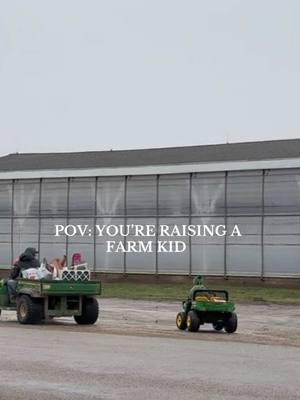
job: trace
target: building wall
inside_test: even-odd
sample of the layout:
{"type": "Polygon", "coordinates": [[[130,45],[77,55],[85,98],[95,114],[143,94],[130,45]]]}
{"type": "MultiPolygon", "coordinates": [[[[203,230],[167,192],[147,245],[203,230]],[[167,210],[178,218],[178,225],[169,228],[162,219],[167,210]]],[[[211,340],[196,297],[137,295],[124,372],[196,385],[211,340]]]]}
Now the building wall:
{"type": "Polygon", "coordinates": [[[39,247],[41,257],[51,258],[65,254],[69,256],[75,252],[81,252],[90,265],[101,272],[198,274],[196,273],[226,275],[283,276],[300,276],[300,169],[277,169],[244,171],[157,175],[122,176],[90,178],[57,178],[0,180],[0,265],[9,266],[12,259],[29,246],[39,247]],[[238,223],[243,237],[198,237],[186,238],[187,249],[186,253],[141,253],[107,253],[105,243],[109,238],[93,236],[68,238],[54,236],[54,224],[117,224],[133,224],[225,224],[229,229],[238,223]]]}

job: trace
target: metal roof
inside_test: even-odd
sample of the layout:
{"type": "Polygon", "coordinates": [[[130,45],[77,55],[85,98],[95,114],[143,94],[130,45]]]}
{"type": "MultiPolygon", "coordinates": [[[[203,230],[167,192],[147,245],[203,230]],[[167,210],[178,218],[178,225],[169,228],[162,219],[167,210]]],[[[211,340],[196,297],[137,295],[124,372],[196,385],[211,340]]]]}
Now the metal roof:
{"type": "Polygon", "coordinates": [[[166,165],[178,165],[182,164],[219,162],[234,161],[252,161],[282,159],[300,158],[300,139],[290,139],[288,140],[282,140],[251,142],[205,145],[181,147],[123,150],[78,152],[58,153],[15,153],[0,157],[0,172],[11,171],[50,170],[73,169],[105,168],[132,167],[166,165]]]}

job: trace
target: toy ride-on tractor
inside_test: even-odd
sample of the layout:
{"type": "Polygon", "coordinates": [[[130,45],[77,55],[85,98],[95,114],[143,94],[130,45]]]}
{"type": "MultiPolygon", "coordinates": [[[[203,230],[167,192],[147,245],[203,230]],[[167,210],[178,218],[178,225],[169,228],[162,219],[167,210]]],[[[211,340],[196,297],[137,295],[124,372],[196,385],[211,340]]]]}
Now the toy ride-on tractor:
{"type": "Polygon", "coordinates": [[[22,324],[35,324],[41,321],[56,317],[72,316],[77,324],[82,324],[86,325],[93,324],[97,321],[99,313],[99,308],[96,296],[101,295],[101,281],[89,280],[87,268],[80,269],[74,268],[64,268],[62,272],[62,279],[43,279],[37,280],[20,278],[16,280],[16,295],[14,301],[9,297],[7,283],[5,280],[0,280],[0,310],[16,310],[18,321],[22,324]]]}
{"type": "Polygon", "coordinates": [[[183,302],[183,311],[178,313],[176,319],[176,324],[179,330],[183,330],[187,329],[191,332],[195,332],[199,330],[199,326],[209,322],[217,332],[223,329],[228,333],[234,333],[237,329],[238,322],[234,303],[229,300],[229,296],[227,290],[211,290],[204,287],[202,277],[200,275],[194,279],[194,285],[191,290],[188,299],[183,302]]]}

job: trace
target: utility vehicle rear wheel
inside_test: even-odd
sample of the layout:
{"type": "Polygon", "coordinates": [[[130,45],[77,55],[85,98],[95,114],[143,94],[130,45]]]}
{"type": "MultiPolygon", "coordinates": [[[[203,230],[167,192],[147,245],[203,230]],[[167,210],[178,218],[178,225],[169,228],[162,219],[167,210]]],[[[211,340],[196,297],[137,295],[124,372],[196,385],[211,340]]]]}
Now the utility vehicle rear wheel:
{"type": "Polygon", "coordinates": [[[85,298],[84,300],[83,298],[82,310],[82,314],[79,316],[74,316],[74,320],[78,323],[76,324],[81,324],[86,325],[93,324],[97,321],[99,314],[99,308],[98,301],[94,298],[85,298]]]}
{"type": "Polygon", "coordinates": [[[234,333],[236,331],[238,324],[237,314],[236,313],[232,313],[228,320],[225,322],[224,327],[226,332],[229,333],[234,333]]]}
{"type": "Polygon", "coordinates": [[[185,330],[187,327],[186,321],[187,317],[185,312],[179,312],[176,317],[176,322],[177,328],[181,330],[185,330]]]}
{"type": "Polygon", "coordinates": [[[192,310],[188,312],[187,317],[187,322],[186,320],[187,325],[187,329],[191,332],[197,332],[199,329],[200,324],[200,320],[196,312],[192,310]]]}
{"type": "Polygon", "coordinates": [[[41,321],[42,317],[43,310],[42,303],[35,299],[34,299],[27,295],[23,295],[17,299],[17,318],[20,324],[33,324],[37,323],[41,321]]]}

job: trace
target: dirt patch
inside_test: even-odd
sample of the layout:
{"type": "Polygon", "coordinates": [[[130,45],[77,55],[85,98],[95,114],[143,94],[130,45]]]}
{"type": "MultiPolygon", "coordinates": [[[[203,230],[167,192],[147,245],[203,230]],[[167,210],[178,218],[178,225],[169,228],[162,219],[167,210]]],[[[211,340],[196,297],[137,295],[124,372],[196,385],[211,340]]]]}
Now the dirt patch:
{"type": "MultiPolygon", "coordinates": [[[[239,322],[237,333],[229,335],[223,332],[215,332],[209,324],[201,326],[199,333],[182,332],[178,330],[175,324],[176,313],[182,309],[180,303],[174,302],[141,301],[131,300],[108,299],[100,299],[100,320],[95,326],[83,327],[74,324],[73,318],[60,318],[38,326],[34,326],[35,329],[80,331],[98,333],[105,333],[125,335],[168,337],[199,340],[222,341],[234,341],[238,342],[287,345],[300,347],[300,306],[268,304],[248,305],[237,305],[237,311],[239,322]]],[[[1,323],[8,323],[12,326],[21,327],[16,321],[16,316],[14,312],[2,311],[1,323]]]]}

